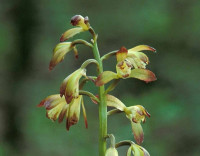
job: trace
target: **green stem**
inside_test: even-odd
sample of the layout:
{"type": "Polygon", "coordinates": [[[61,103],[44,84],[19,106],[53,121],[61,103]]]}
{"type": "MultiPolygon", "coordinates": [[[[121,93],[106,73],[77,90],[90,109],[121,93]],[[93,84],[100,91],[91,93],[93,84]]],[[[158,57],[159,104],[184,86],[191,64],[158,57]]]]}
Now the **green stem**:
{"type": "MultiPolygon", "coordinates": [[[[106,141],[105,137],[107,136],[107,107],[105,95],[104,93],[105,91],[104,85],[99,87],[99,119],[99,156],[105,156],[106,148],[106,141]]],[[[98,75],[102,73],[103,72],[103,68],[102,61],[100,58],[100,56],[97,44],[97,36],[94,32],[94,36],[93,53],[95,58],[99,64],[99,66],[98,75]]]]}
{"type": "Polygon", "coordinates": [[[130,146],[131,144],[135,144],[135,143],[129,140],[126,140],[122,141],[118,142],[120,143],[115,144],[115,148],[117,148],[121,146],[130,146]]]}

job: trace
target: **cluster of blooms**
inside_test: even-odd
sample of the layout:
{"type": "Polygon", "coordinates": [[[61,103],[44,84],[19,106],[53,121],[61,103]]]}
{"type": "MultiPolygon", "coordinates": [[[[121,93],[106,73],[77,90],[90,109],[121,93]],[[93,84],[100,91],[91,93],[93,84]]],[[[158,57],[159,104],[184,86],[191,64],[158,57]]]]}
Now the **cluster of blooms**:
{"type": "MultiPolygon", "coordinates": [[[[59,123],[63,121],[64,118],[66,118],[66,129],[69,130],[70,126],[75,125],[79,121],[81,108],[82,107],[83,114],[86,128],[88,127],[87,121],[86,112],[83,100],[83,95],[86,95],[90,97],[95,104],[99,102],[98,96],[94,96],[93,94],[86,91],[83,93],[81,90],[87,80],[92,80],[96,86],[101,86],[109,82],[114,79],[114,80],[130,78],[135,78],[147,82],[155,81],[156,77],[152,71],[146,69],[146,65],[150,62],[148,58],[142,51],[147,50],[155,52],[155,49],[149,46],[145,45],[140,45],[128,50],[124,47],[122,47],[118,50],[109,54],[104,55],[101,60],[107,59],[111,56],[116,56],[117,63],[116,66],[116,73],[111,71],[105,71],[96,77],[91,78],[91,77],[86,75],[86,69],[87,65],[91,63],[95,63],[98,65],[97,61],[93,59],[86,60],[81,67],[65,78],[62,83],[60,89],[60,94],[57,94],[49,96],[40,102],[39,107],[46,107],[46,116],[50,119],[54,121],[58,120],[59,123]],[[82,81],[81,78],[85,78],[82,81]]],[[[138,105],[127,107],[118,99],[110,94],[106,94],[106,102],[108,107],[113,107],[119,111],[125,113],[126,117],[130,120],[134,137],[137,143],[131,143],[127,153],[128,156],[131,156],[131,153],[136,156],[149,156],[148,152],[142,147],[136,144],[141,144],[144,138],[143,130],[140,122],[146,122],[146,117],[150,117],[150,115],[144,107],[140,105],[138,105]]],[[[53,55],[49,65],[49,69],[51,70],[64,59],[65,55],[69,52],[73,50],[77,59],[78,57],[78,52],[76,46],[79,44],[83,44],[92,48],[93,44],[88,42],[84,40],[76,40],[71,42],[67,42],[68,39],[81,32],[87,31],[91,31],[91,26],[90,26],[88,17],[84,17],[77,15],[71,18],[71,24],[76,27],[68,30],[61,36],[59,45],[58,43],[53,51],[53,55]]],[[[106,156],[117,156],[118,153],[115,147],[109,147],[106,152],[106,156]]]]}

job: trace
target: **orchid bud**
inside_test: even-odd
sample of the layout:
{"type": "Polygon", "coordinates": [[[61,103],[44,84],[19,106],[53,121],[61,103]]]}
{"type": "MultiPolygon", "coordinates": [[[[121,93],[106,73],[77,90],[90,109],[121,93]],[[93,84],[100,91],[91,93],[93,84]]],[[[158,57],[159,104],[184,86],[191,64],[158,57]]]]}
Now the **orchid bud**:
{"type": "Polygon", "coordinates": [[[106,152],[105,156],[118,156],[118,151],[115,149],[117,148],[111,147],[107,149],[106,152]]]}
{"type": "Polygon", "coordinates": [[[83,28],[84,31],[85,29],[85,31],[89,29],[90,27],[89,22],[89,18],[86,16],[85,18],[80,15],[76,15],[72,17],[71,20],[71,24],[74,26],[79,26],[83,28]]]}

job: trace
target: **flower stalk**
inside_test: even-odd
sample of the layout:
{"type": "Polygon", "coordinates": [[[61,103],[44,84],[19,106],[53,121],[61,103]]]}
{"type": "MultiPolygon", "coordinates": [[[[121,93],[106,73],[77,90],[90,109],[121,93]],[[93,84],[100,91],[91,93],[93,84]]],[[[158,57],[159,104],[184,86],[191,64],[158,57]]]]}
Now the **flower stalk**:
{"type": "MultiPolygon", "coordinates": [[[[102,86],[99,87],[99,156],[105,156],[106,148],[106,141],[105,137],[107,134],[107,109],[106,98],[104,92],[105,92],[105,88],[103,84],[102,86]]],[[[97,41],[97,35],[92,31],[94,35],[94,40],[93,51],[94,57],[97,61],[99,65],[98,75],[101,75],[99,74],[103,73],[103,67],[102,60],[101,60],[98,48],[97,41]]]]}

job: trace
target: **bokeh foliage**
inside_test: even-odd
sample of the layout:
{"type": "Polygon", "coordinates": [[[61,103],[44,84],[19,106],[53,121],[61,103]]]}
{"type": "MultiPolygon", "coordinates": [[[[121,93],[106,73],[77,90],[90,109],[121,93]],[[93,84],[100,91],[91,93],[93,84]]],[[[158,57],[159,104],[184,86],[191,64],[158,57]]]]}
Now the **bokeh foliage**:
{"type": "MultiPolygon", "coordinates": [[[[143,145],[151,155],[168,156],[187,155],[198,156],[200,152],[200,126],[199,122],[200,114],[200,98],[199,94],[200,88],[199,57],[200,29],[200,2],[195,0],[150,0],[129,0],[125,1],[117,0],[103,0],[99,1],[89,0],[82,1],[78,0],[46,0],[42,1],[26,0],[2,0],[0,7],[0,59],[1,87],[0,98],[1,102],[0,117],[0,155],[53,155],[74,155],[97,155],[98,145],[98,107],[85,98],[89,125],[88,131],[84,127],[83,119],[67,133],[64,124],[53,123],[45,117],[45,110],[35,107],[41,100],[47,96],[58,92],[60,84],[65,77],[79,67],[85,58],[92,58],[90,48],[79,46],[79,61],[75,60],[72,53],[67,55],[63,63],[59,64],[52,72],[48,72],[48,64],[52,54],[53,47],[58,43],[61,33],[70,27],[69,20],[73,15],[78,14],[89,16],[91,24],[99,34],[99,45],[101,54],[118,49],[122,46],[129,48],[141,44],[147,44],[157,49],[157,54],[148,53],[151,62],[148,67],[157,75],[158,80],[150,84],[146,84],[137,80],[129,79],[122,81],[112,93],[118,97],[128,106],[141,103],[151,114],[151,118],[144,124],[145,140],[143,145]]],[[[117,141],[125,139],[133,139],[130,124],[122,114],[109,117],[108,133],[114,133],[117,141]]],[[[105,62],[105,69],[115,69],[115,58],[105,62]]],[[[96,91],[93,83],[88,83],[86,89],[96,91]]],[[[76,37],[90,39],[89,34],[84,33],[76,37]]],[[[120,148],[120,155],[124,155],[126,148],[120,148]]],[[[92,65],[88,73],[94,72],[92,65]]]]}

